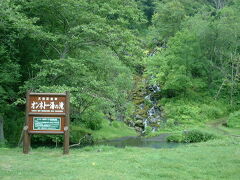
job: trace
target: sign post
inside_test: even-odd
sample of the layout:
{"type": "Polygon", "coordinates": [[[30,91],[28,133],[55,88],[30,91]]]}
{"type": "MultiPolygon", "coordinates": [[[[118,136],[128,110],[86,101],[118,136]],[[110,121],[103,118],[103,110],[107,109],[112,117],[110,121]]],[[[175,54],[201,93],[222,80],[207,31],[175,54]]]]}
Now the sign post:
{"type": "Polygon", "coordinates": [[[39,93],[27,92],[26,99],[26,119],[24,128],[23,149],[23,153],[28,154],[30,149],[30,140],[31,134],[63,134],[64,136],[63,153],[68,155],[69,151],[69,118],[70,118],[69,114],[70,106],[69,101],[70,103],[70,97],[69,92],[63,93],[39,93]]]}

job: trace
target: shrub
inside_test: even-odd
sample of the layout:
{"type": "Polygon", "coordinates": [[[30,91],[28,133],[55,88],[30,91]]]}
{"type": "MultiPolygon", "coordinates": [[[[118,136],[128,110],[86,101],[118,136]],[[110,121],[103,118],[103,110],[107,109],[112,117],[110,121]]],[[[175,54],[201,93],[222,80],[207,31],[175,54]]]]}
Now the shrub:
{"type": "Polygon", "coordinates": [[[231,113],[228,119],[227,126],[233,128],[240,128],[240,111],[236,111],[236,112],[231,113]]]}
{"type": "Polygon", "coordinates": [[[220,105],[218,105],[218,107],[214,104],[209,104],[211,105],[205,104],[204,103],[201,107],[201,113],[206,116],[206,118],[210,119],[214,119],[222,117],[224,114],[224,110],[222,109],[220,105]]]}
{"type": "Polygon", "coordinates": [[[168,119],[166,124],[168,128],[169,126],[170,128],[175,126],[175,122],[174,119],[168,119]]]}
{"type": "MultiPolygon", "coordinates": [[[[79,143],[79,140],[81,140],[81,142],[80,146],[90,145],[93,144],[94,140],[91,134],[91,130],[87,129],[83,127],[72,125],[70,131],[70,144],[74,144],[79,143]]],[[[33,146],[39,146],[39,145],[43,146],[47,145],[45,146],[62,146],[63,142],[63,135],[48,135],[34,134],[33,136],[32,134],[31,141],[33,146]]]]}
{"type": "Polygon", "coordinates": [[[204,131],[198,130],[195,129],[195,130],[184,131],[182,134],[173,134],[167,137],[167,141],[170,142],[174,142],[181,143],[179,142],[190,143],[203,142],[213,139],[217,138],[216,137],[215,135],[204,131]]]}
{"type": "Polygon", "coordinates": [[[192,124],[197,121],[198,122],[204,120],[201,115],[200,112],[200,108],[195,104],[190,102],[186,102],[183,100],[170,100],[169,98],[169,102],[168,102],[164,105],[164,109],[166,114],[166,116],[168,119],[172,119],[172,122],[175,122],[167,126],[172,126],[180,124],[192,124]]]}
{"type": "Polygon", "coordinates": [[[215,135],[214,135],[210,133],[198,130],[191,130],[189,131],[185,131],[183,134],[183,142],[188,143],[203,142],[213,139],[215,139],[215,135]]]}
{"type": "Polygon", "coordinates": [[[31,144],[32,142],[33,146],[44,145],[53,145],[57,146],[58,144],[62,144],[63,142],[63,135],[50,135],[34,134],[33,136],[32,134],[31,140],[31,144]]]}
{"type": "Polygon", "coordinates": [[[102,126],[102,122],[104,118],[104,115],[101,113],[92,111],[88,111],[90,112],[87,112],[83,115],[82,120],[83,124],[87,127],[85,128],[88,128],[92,130],[99,130],[102,126]]]}
{"type": "Polygon", "coordinates": [[[147,135],[151,133],[152,131],[152,127],[148,126],[145,128],[144,134],[147,135]]]}
{"type": "Polygon", "coordinates": [[[223,116],[228,113],[229,108],[228,107],[225,102],[219,101],[215,101],[212,99],[207,97],[203,97],[202,100],[194,100],[187,98],[178,97],[174,98],[165,98],[161,99],[160,104],[163,108],[165,113],[165,118],[167,118],[167,125],[168,127],[172,127],[178,125],[196,125],[196,123],[201,123],[214,119],[219,118],[223,116]]]}
{"type": "Polygon", "coordinates": [[[167,139],[168,142],[175,142],[179,143],[183,141],[183,135],[181,134],[173,134],[167,137],[167,139]]]}
{"type": "Polygon", "coordinates": [[[113,120],[112,125],[114,128],[119,128],[120,126],[119,122],[118,121],[114,121],[113,120]]]}

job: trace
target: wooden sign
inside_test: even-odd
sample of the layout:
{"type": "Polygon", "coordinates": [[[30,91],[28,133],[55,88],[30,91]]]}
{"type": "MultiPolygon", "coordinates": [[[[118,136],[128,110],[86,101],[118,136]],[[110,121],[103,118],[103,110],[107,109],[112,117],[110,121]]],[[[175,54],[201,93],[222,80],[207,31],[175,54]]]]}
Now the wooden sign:
{"type": "Polygon", "coordinates": [[[44,95],[43,93],[30,93],[29,104],[29,113],[49,113],[53,114],[58,113],[65,113],[66,111],[66,94],[48,94],[44,95]]]}
{"type": "Polygon", "coordinates": [[[26,121],[24,129],[24,143],[23,152],[28,154],[30,145],[30,134],[64,134],[64,154],[67,154],[69,151],[69,98],[69,92],[63,93],[38,93],[28,92],[26,99],[26,121]]]}
{"type": "Polygon", "coordinates": [[[64,93],[29,93],[28,110],[28,123],[29,133],[34,134],[64,134],[65,119],[67,110],[66,111],[67,105],[66,107],[67,101],[67,95],[64,93]]]}

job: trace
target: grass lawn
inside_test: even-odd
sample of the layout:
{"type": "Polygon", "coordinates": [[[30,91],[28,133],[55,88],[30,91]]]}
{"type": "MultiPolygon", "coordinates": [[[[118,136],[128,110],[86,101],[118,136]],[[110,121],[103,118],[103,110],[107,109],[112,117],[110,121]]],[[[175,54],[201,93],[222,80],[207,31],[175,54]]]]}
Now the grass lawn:
{"type": "Polygon", "coordinates": [[[80,149],[72,149],[69,155],[62,155],[62,149],[41,148],[33,149],[30,154],[26,155],[22,154],[21,149],[13,148],[14,149],[4,148],[0,148],[0,180],[11,179],[17,180],[54,179],[60,180],[63,179],[98,179],[111,180],[120,179],[124,180],[129,179],[201,179],[240,179],[240,138],[229,137],[229,138],[220,139],[207,142],[189,145],[172,149],[129,148],[121,149],[111,147],[101,146],[87,147],[80,149]]]}
{"type": "Polygon", "coordinates": [[[128,127],[125,123],[118,121],[114,121],[111,126],[109,123],[109,121],[105,120],[102,123],[102,127],[100,130],[96,130],[86,129],[85,127],[77,126],[72,126],[71,133],[74,134],[74,141],[76,142],[80,141],[78,140],[87,133],[91,134],[95,140],[113,139],[116,138],[128,136],[136,136],[139,134],[132,128],[128,127]]]}

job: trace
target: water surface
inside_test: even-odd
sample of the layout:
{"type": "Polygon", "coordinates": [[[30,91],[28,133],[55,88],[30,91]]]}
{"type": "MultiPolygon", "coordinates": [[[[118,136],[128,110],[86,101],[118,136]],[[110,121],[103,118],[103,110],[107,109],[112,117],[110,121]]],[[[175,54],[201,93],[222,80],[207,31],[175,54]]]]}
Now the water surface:
{"type": "Polygon", "coordinates": [[[162,134],[162,135],[154,137],[147,138],[142,136],[131,136],[119,138],[111,140],[108,140],[96,143],[99,145],[104,145],[113,146],[121,148],[128,147],[126,146],[135,147],[141,147],[158,148],[156,149],[163,148],[174,148],[183,145],[182,143],[167,142],[165,138],[169,135],[167,134],[162,134]]]}

